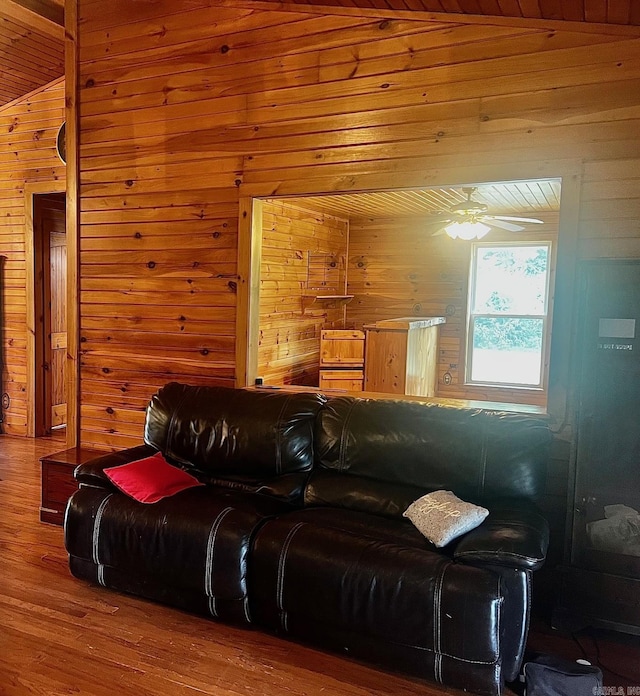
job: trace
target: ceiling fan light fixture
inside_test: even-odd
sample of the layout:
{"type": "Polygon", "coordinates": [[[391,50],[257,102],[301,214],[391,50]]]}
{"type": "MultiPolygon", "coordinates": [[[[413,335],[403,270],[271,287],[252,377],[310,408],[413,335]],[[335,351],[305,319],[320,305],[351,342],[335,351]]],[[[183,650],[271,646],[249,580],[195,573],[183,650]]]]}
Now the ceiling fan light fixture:
{"type": "Polygon", "coordinates": [[[467,221],[460,222],[453,222],[449,224],[444,228],[447,235],[453,239],[458,238],[469,241],[475,239],[481,239],[490,231],[490,227],[478,221],[467,221]]]}

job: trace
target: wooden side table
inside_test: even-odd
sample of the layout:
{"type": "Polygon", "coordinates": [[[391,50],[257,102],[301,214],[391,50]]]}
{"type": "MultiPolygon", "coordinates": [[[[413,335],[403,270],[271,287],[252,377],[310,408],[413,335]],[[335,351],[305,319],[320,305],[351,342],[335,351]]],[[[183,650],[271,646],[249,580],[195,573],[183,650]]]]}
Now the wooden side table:
{"type": "Polygon", "coordinates": [[[41,496],[40,521],[48,523],[62,525],[66,506],[68,499],[77,489],[77,483],[73,476],[76,466],[106,453],[105,452],[80,447],[63,450],[40,458],[41,466],[41,496]]]}

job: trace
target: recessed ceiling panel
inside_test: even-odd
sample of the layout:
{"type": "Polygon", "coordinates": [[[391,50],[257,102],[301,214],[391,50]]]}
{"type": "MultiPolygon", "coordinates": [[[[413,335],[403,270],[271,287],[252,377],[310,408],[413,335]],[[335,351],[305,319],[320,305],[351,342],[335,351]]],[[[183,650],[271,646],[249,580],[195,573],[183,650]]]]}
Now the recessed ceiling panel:
{"type": "MultiPolygon", "coordinates": [[[[343,217],[395,217],[420,215],[440,212],[468,199],[461,186],[420,189],[384,191],[363,193],[304,197],[298,200],[314,210],[343,217]]],[[[557,179],[549,180],[477,184],[472,198],[487,205],[489,213],[501,215],[533,216],[559,211],[561,182],[557,179]]]]}

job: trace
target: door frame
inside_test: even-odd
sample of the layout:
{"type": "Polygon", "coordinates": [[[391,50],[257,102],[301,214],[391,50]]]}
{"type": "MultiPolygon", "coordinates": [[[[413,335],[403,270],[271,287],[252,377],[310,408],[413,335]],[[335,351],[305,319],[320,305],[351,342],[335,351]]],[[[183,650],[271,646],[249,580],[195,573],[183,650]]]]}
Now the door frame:
{"type": "MultiPolygon", "coordinates": [[[[37,312],[36,287],[37,283],[36,270],[36,257],[34,218],[34,210],[35,196],[54,193],[66,193],[66,180],[62,179],[26,183],[24,190],[25,216],[26,305],[26,385],[27,407],[27,437],[36,437],[44,435],[45,426],[41,412],[37,407],[38,399],[42,399],[43,389],[43,381],[41,371],[38,366],[38,358],[44,338],[41,334],[44,328],[43,323],[38,321],[37,312]]],[[[65,389],[68,405],[70,396],[76,393],[77,377],[75,370],[76,361],[68,347],[67,356],[66,385],[65,389]]],[[[68,310],[70,301],[77,303],[77,288],[71,286],[70,282],[72,274],[67,273],[66,301],[68,310]]],[[[67,443],[75,443],[77,435],[75,419],[67,418],[67,443]]],[[[68,318],[67,333],[75,332],[78,328],[70,324],[68,318]]],[[[72,319],[77,313],[68,311],[68,317],[72,319]]],[[[70,240],[67,233],[67,252],[69,252],[70,240]]]]}

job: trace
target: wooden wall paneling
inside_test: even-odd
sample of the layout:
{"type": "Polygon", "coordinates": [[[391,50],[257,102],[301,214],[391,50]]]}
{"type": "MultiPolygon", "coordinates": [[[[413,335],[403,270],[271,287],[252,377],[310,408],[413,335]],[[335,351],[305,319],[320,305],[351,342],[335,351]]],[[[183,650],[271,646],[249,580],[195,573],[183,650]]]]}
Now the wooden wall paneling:
{"type": "MultiPolygon", "coordinates": [[[[394,76],[393,83],[382,83],[372,77],[383,73],[384,60],[373,61],[372,75],[367,75],[367,60],[361,68],[357,57],[349,63],[326,67],[327,74],[319,76],[324,84],[314,88],[295,87],[253,95],[249,102],[250,116],[262,120],[276,120],[285,112],[288,104],[298,103],[301,91],[306,91],[307,99],[301,114],[318,115],[344,112],[335,100],[350,92],[347,87],[336,80],[349,78],[350,72],[357,70],[351,94],[351,107],[353,112],[370,111],[366,100],[375,95],[391,108],[421,102],[417,99],[420,89],[430,88],[429,99],[431,103],[442,100],[456,101],[467,98],[477,98],[506,93],[523,93],[527,84],[532,82],[542,85],[545,81],[554,83],[560,54],[565,53],[563,72],[589,63],[588,38],[579,36],[567,44],[566,48],[556,51],[554,43],[547,37],[534,36],[530,41],[545,42],[541,45],[517,51],[524,41],[520,36],[510,40],[513,49],[504,56],[499,55],[501,44],[484,49],[485,55],[476,55],[481,50],[474,44],[475,49],[468,47],[459,64],[443,66],[429,67],[427,61],[445,57],[450,51],[444,49],[435,55],[425,52],[424,65],[394,76]],[[508,79],[504,73],[504,67],[514,71],[508,79]]],[[[602,53],[620,57],[626,50],[630,58],[637,58],[635,39],[624,42],[612,42],[608,40],[602,47],[602,53]]],[[[390,60],[390,69],[401,70],[407,59],[400,55],[396,61],[390,60]]],[[[561,74],[557,74],[558,86],[563,86],[561,74]]],[[[479,42],[479,47],[483,47],[485,42],[479,42]]],[[[584,79],[588,85],[588,74],[584,79]]]]}
{"type": "MultiPolygon", "coordinates": [[[[425,49],[441,46],[455,47],[456,39],[464,40],[468,28],[438,30],[441,26],[434,23],[426,33],[414,22],[389,22],[383,28],[374,31],[382,37],[376,42],[370,42],[371,36],[353,32],[347,46],[328,49],[320,58],[320,68],[314,52],[302,52],[304,47],[284,55],[269,51],[262,55],[247,53],[246,62],[235,62],[233,76],[228,72],[228,57],[218,52],[203,54],[199,63],[192,65],[187,60],[173,62],[167,70],[154,77],[148,74],[153,68],[133,74],[126,70],[100,72],[101,63],[92,64],[83,92],[83,115],[99,114],[111,104],[111,112],[126,111],[159,103],[163,99],[169,104],[192,102],[201,99],[205,87],[209,96],[249,94],[285,85],[291,87],[316,83],[323,65],[351,62],[355,45],[363,70],[372,57],[400,60],[408,41],[417,59],[425,49]]],[[[297,16],[289,14],[270,13],[267,17],[255,14],[256,21],[277,24],[292,21],[297,16]]],[[[485,28],[486,38],[499,34],[524,36],[536,31],[526,29],[501,31],[494,28],[485,28]]],[[[215,30],[223,35],[228,30],[224,25],[215,30]]],[[[308,18],[307,14],[298,18],[308,18]]],[[[268,30],[264,34],[274,33],[268,30]]]]}
{"type": "Polygon", "coordinates": [[[257,371],[267,384],[301,384],[317,386],[319,378],[320,348],[321,329],[344,328],[344,306],[338,301],[317,303],[312,299],[317,295],[344,295],[346,284],[346,259],[348,243],[348,221],[302,207],[296,202],[267,200],[262,202],[262,229],[259,316],[259,342],[257,371]]]}
{"type": "MultiPolygon", "coordinates": [[[[172,247],[166,257],[153,258],[176,224],[176,237],[197,253],[200,242],[196,226],[237,214],[238,197],[315,193],[487,180],[498,171],[501,178],[554,176],[586,161],[612,162],[640,156],[636,133],[639,117],[636,85],[640,77],[637,43],[607,32],[589,34],[532,23],[488,25],[473,17],[442,28],[443,21],[378,21],[353,14],[326,16],[317,8],[299,8],[290,13],[251,4],[252,15],[232,12],[250,7],[245,3],[225,3],[226,20],[207,37],[191,18],[214,18],[215,9],[202,2],[190,7],[160,3],[145,8],[124,6],[103,15],[97,3],[80,1],[87,52],[81,48],[81,154],[83,247],[83,326],[94,351],[86,355],[87,400],[116,392],[117,380],[101,374],[97,355],[108,355],[109,337],[122,349],[128,328],[165,336],[167,350],[198,346],[193,321],[179,322],[180,314],[156,303],[155,295],[176,301],[176,283],[189,255],[172,247]],[[141,296],[129,307],[124,298],[111,306],[99,301],[100,292],[116,293],[119,279],[141,296]],[[153,32],[167,18],[171,29],[157,38],[153,32]],[[176,331],[192,337],[182,347],[176,331]],[[160,272],[148,267],[149,260],[161,265],[160,272]],[[151,301],[141,305],[145,292],[151,301]]],[[[228,338],[239,304],[185,307],[209,333],[228,338]]],[[[128,385],[140,399],[167,375],[156,362],[128,385]]],[[[592,197],[588,219],[580,220],[594,240],[607,201],[592,197]]],[[[447,355],[459,350],[463,327],[451,321],[447,355]]],[[[210,259],[200,252],[202,267],[229,271],[235,260],[210,259]]],[[[237,344],[234,353],[221,353],[246,365],[246,348],[237,344]]],[[[239,255],[249,232],[243,226],[234,241],[239,255]]],[[[386,289],[394,311],[408,302],[386,289]]],[[[238,316],[238,340],[249,331],[246,320],[238,316]]],[[[617,250],[629,249],[633,236],[621,237],[617,250]]],[[[132,374],[114,361],[103,368],[132,374]]],[[[218,380],[228,367],[221,365],[210,376],[218,380]]],[[[624,198],[623,210],[633,209],[635,198],[624,198]]],[[[240,288],[246,270],[240,267],[240,288]]]]}
{"type": "Polygon", "coordinates": [[[96,24],[92,24],[92,30],[83,34],[83,46],[87,48],[86,56],[88,60],[93,55],[98,58],[103,57],[107,51],[111,56],[130,52],[133,40],[138,49],[153,47],[163,44],[171,44],[209,38],[229,32],[237,21],[243,20],[243,27],[253,22],[256,27],[269,26],[269,19],[262,25],[260,15],[256,16],[249,9],[225,7],[218,3],[202,2],[191,4],[191,16],[193,23],[190,27],[182,19],[180,6],[165,4],[161,6],[158,2],[152,11],[152,21],[145,25],[144,34],[140,33],[140,24],[131,20],[131,13],[128,7],[124,10],[127,21],[120,24],[114,23],[114,17],[109,20],[108,28],[96,28],[96,24]],[[214,25],[210,25],[211,7],[217,5],[216,15],[219,21],[214,25]],[[157,26],[160,22],[162,26],[162,36],[158,36],[157,26]],[[95,49],[95,54],[90,53],[95,49]]]}
{"type": "MultiPolygon", "coordinates": [[[[261,57],[308,51],[310,46],[304,42],[304,37],[314,36],[314,50],[348,43],[349,39],[353,41],[373,39],[381,35],[389,26],[380,28],[380,23],[374,19],[364,19],[355,14],[349,17],[307,15],[303,13],[279,12],[263,14],[263,22],[258,21],[248,13],[246,21],[233,15],[225,22],[224,15],[230,12],[223,9],[221,13],[223,18],[219,31],[203,30],[201,20],[197,26],[184,22],[184,13],[176,19],[173,31],[167,31],[162,37],[152,31],[149,24],[131,25],[131,31],[136,30],[142,32],[139,36],[129,36],[114,45],[108,39],[101,44],[89,45],[83,52],[83,62],[91,66],[99,66],[101,61],[106,61],[116,68],[130,66],[131,54],[135,52],[137,65],[141,68],[146,62],[156,63],[174,55],[174,45],[189,44],[182,55],[187,59],[201,53],[211,53],[212,42],[228,63],[251,61],[261,57]],[[245,39],[251,34],[251,46],[245,39]],[[219,51],[223,44],[228,49],[219,51]]],[[[210,8],[204,13],[197,18],[218,16],[219,8],[210,8]]],[[[85,31],[91,31],[89,25],[85,25],[85,31]]]]}
{"type": "Polygon", "coordinates": [[[55,153],[55,140],[58,129],[64,118],[63,81],[57,80],[46,87],[0,109],[0,254],[6,256],[2,337],[4,346],[3,387],[10,400],[9,408],[4,410],[3,432],[15,435],[26,435],[29,418],[28,398],[31,382],[27,370],[32,361],[27,357],[32,336],[26,325],[34,326],[33,321],[28,322],[28,308],[33,304],[27,301],[27,288],[33,288],[33,270],[26,259],[32,251],[31,214],[32,208],[27,201],[29,190],[37,191],[42,182],[47,182],[41,191],[64,189],[65,168],[55,153]]]}
{"type": "MultiPolygon", "coordinates": [[[[343,165],[323,168],[314,173],[297,171],[298,176],[290,179],[289,175],[275,183],[271,181],[249,182],[245,190],[254,196],[269,197],[277,194],[286,195],[302,195],[339,188],[351,192],[366,190],[383,190],[394,186],[392,182],[398,178],[405,182],[404,188],[420,188],[441,185],[443,181],[453,185],[462,185],[466,182],[471,183],[532,179],[555,178],[559,172],[572,168],[576,159],[558,160],[547,158],[525,164],[508,161],[503,150],[503,155],[494,157],[490,154],[481,158],[478,164],[460,165],[460,155],[452,156],[445,167],[438,169],[427,169],[429,158],[422,160],[388,160],[384,167],[368,162],[364,171],[358,169],[357,165],[343,165]],[[527,173],[523,174],[524,167],[527,173]]],[[[485,138],[497,150],[500,146],[500,138],[485,138]]]]}
{"type": "MultiPolygon", "coordinates": [[[[219,114],[218,122],[238,120],[234,111],[242,107],[242,102],[234,99],[211,104],[205,90],[192,108],[178,106],[162,125],[152,107],[129,112],[143,137],[139,141],[125,121],[111,123],[107,129],[93,123],[81,113],[81,152],[88,148],[81,172],[82,203],[79,220],[88,234],[82,238],[83,279],[81,285],[82,319],[82,375],[89,389],[83,401],[83,440],[99,447],[115,448],[138,441],[142,432],[139,411],[156,389],[170,379],[209,384],[233,384],[235,380],[237,278],[238,176],[242,158],[213,151],[188,142],[204,118],[219,114]],[[184,142],[191,157],[182,157],[181,148],[160,146],[154,153],[144,151],[145,138],[155,133],[172,133],[184,142]],[[117,395],[119,385],[120,394],[138,393],[133,403],[126,399],[106,418],[99,408],[105,394],[117,395]],[[134,144],[143,159],[127,156],[134,144]]],[[[182,18],[174,16],[178,39],[195,28],[182,18]]],[[[134,42],[126,38],[128,25],[122,24],[119,36],[130,45],[123,52],[127,54],[134,42]]],[[[227,15],[235,18],[239,13],[230,11],[227,15]]]]}

